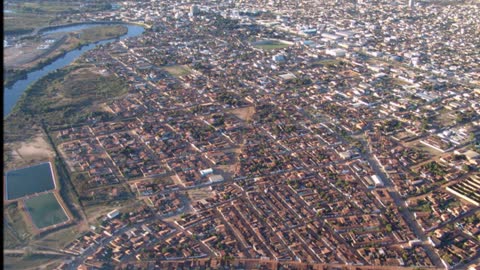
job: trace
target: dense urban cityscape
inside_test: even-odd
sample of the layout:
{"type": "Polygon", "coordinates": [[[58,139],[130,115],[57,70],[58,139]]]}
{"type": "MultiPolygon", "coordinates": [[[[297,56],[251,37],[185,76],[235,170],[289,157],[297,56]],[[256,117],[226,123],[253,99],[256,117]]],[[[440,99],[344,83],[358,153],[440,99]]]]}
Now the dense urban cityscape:
{"type": "MultiPolygon", "coordinates": [[[[480,233],[480,2],[339,0],[331,1],[277,0],[209,1],[173,1],[122,1],[116,9],[68,15],[71,22],[111,21],[142,24],[146,29],[141,35],[100,45],[82,55],[68,71],[67,79],[87,71],[125,83],[125,93],[101,103],[101,109],[72,124],[49,123],[45,130],[56,153],[55,161],[64,165],[78,202],[60,202],[68,218],[46,229],[37,228],[33,233],[42,236],[58,229],[82,225],[84,230],[55,251],[63,255],[55,269],[395,269],[404,268],[429,269],[479,269],[480,233]],[[96,206],[101,214],[90,216],[85,209],[96,206]]],[[[60,102],[59,94],[53,90],[47,94],[55,102],[60,102]]],[[[47,81],[55,85],[61,72],[47,81]]]]}

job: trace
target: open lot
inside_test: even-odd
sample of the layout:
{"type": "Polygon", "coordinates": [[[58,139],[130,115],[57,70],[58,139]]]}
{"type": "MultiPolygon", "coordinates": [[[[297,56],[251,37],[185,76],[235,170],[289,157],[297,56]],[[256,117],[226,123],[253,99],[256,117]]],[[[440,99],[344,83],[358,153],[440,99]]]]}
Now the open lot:
{"type": "Polygon", "coordinates": [[[188,66],[182,65],[175,65],[171,66],[167,66],[162,68],[165,70],[173,76],[175,77],[179,77],[191,74],[192,72],[192,71],[188,66]]]}
{"type": "Polygon", "coordinates": [[[68,220],[68,218],[65,212],[62,208],[57,200],[56,196],[52,193],[48,193],[27,199],[25,201],[26,208],[30,215],[35,226],[40,229],[56,224],[64,222],[68,220]]]}
{"type": "Polygon", "coordinates": [[[5,247],[11,247],[19,245],[24,241],[28,240],[32,235],[30,230],[22,215],[22,213],[18,202],[14,202],[9,204],[4,208],[4,243],[5,247]],[[5,235],[9,234],[6,238],[5,236],[5,235]]]}
{"type": "Polygon", "coordinates": [[[4,30],[6,34],[23,34],[33,30],[38,27],[43,27],[51,25],[67,23],[72,19],[66,14],[74,14],[109,9],[110,5],[101,1],[101,3],[89,5],[81,5],[81,3],[74,1],[61,1],[57,0],[35,1],[27,0],[25,1],[10,1],[4,2],[4,8],[9,10],[10,12],[4,14],[4,30]],[[59,16],[61,14],[64,16],[59,16]]]}
{"type": "Polygon", "coordinates": [[[256,48],[262,49],[264,50],[268,50],[281,49],[289,47],[290,45],[284,42],[276,40],[260,40],[262,41],[257,41],[252,43],[252,45],[256,48]]]}
{"type": "Polygon", "coordinates": [[[47,160],[51,160],[55,155],[54,151],[45,138],[43,133],[39,132],[38,134],[30,139],[21,142],[4,144],[4,152],[8,158],[5,159],[4,170],[10,170],[21,167],[27,167],[32,165],[41,163],[47,160]]]}

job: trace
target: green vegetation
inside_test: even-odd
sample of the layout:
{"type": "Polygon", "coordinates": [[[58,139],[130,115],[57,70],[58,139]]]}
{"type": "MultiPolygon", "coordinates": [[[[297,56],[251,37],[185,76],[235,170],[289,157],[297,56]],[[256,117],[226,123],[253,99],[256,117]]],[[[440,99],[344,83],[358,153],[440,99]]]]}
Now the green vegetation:
{"type": "MultiPolygon", "coordinates": [[[[65,163],[63,159],[58,157],[60,156],[57,150],[55,146],[54,146],[56,157],[55,162],[58,182],[59,184],[59,194],[66,206],[70,211],[74,220],[78,220],[82,219],[84,215],[83,210],[80,203],[78,194],[75,189],[73,185],[65,163]]],[[[51,145],[54,145],[50,135],[48,137],[51,145]]]]}
{"type": "Polygon", "coordinates": [[[5,246],[15,246],[19,244],[24,241],[28,240],[31,236],[26,223],[25,222],[20,209],[17,202],[14,202],[7,205],[4,209],[4,236],[5,236],[7,230],[12,234],[7,239],[4,237],[4,242],[5,246]]]}
{"type": "Polygon", "coordinates": [[[110,25],[108,26],[99,26],[86,29],[83,30],[80,35],[80,42],[83,43],[89,43],[101,40],[109,39],[113,38],[118,37],[127,33],[129,29],[125,26],[121,25],[110,25]]]}
{"type": "Polygon", "coordinates": [[[80,10],[78,2],[54,1],[44,1],[40,2],[34,1],[26,1],[15,6],[17,13],[28,13],[45,14],[68,13],[73,13],[80,10]]]}
{"type": "MultiPolygon", "coordinates": [[[[60,47],[38,56],[30,62],[25,64],[22,68],[11,68],[4,70],[4,87],[10,87],[19,80],[26,79],[27,73],[38,70],[51,63],[68,52],[72,50],[91,43],[114,38],[120,37],[128,32],[128,27],[121,25],[107,25],[103,26],[98,26],[82,30],[79,34],[70,33],[62,38],[62,40],[57,41],[60,47]]],[[[36,35],[35,39],[38,39],[36,35]]]]}
{"type": "Polygon", "coordinates": [[[102,10],[111,9],[111,5],[108,3],[101,3],[95,4],[91,3],[87,5],[82,5],[78,2],[61,1],[57,0],[35,1],[23,1],[19,3],[10,3],[3,8],[12,10],[12,13],[4,13],[4,30],[5,34],[24,34],[32,31],[38,27],[43,27],[51,25],[57,25],[71,22],[68,17],[69,15],[102,10]]]}
{"type": "Polygon", "coordinates": [[[257,41],[252,43],[253,47],[258,48],[264,50],[268,50],[283,49],[289,47],[290,45],[284,42],[275,40],[264,40],[260,41],[257,41]]]}
{"type": "Polygon", "coordinates": [[[25,34],[32,31],[37,27],[50,25],[55,19],[51,16],[45,15],[41,15],[30,13],[16,13],[12,15],[10,14],[4,14],[4,32],[6,35],[13,34],[25,34]]]}
{"type": "Polygon", "coordinates": [[[221,92],[223,93],[219,93],[216,98],[219,102],[232,106],[240,106],[248,104],[242,100],[244,99],[234,93],[228,92],[221,92]]]}
{"type": "Polygon", "coordinates": [[[166,66],[162,68],[169,73],[171,75],[178,78],[179,77],[188,75],[192,73],[192,71],[188,66],[184,65],[175,65],[171,66],[166,66]]]}
{"type": "Polygon", "coordinates": [[[17,81],[22,79],[26,79],[27,75],[27,71],[26,70],[16,69],[4,69],[3,76],[4,74],[4,88],[6,88],[10,87],[17,81]]]}
{"type": "Polygon", "coordinates": [[[48,193],[27,199],[25,202],[26,207],[35,225],[40,229],[46,227],[56,224],[64,222],[68,220],[67,216],[57,200],[57,199],[53,193],[48,193]]]}
{"type": "Polygon", "coordinates": [[[35,245],[40,246],[56,249],[60,249],[64,248],[67,244],[73,241],[79,236],[81,232],[79,230],[78,226],[71,226],[58,231],[56,231],[47,235],[34,243],[35,245]]]}
{"type": "Polygon", "coordinates": [[[15,247],[20,245],[22,243],[17,238],[15,234],[11,229],[7,228],[4,227],[3,234],[3,242],[4,248],[15,248],[15,247]]]}
{"type": "Polygon", "coordinates": [[[3,267],[4,270],[30,269],[38,269],[38,267],[45,264],[49,264],[46,269],[55,269],[55,265],[59,266],[59,263],[55,263],[55,261],[60,262],[65,260],[65,257],[60,256],[48,255],[28,254],[20,257],[16,256],[3,256],[4,260],[3,267]]]}
{"type": "Polygon", "coordinates": [[[82,123],[90,117],[95,117],[99,119],[108,119],[111,115],[103,110],[99,105],[110,100],[114,97],[121,96],[127,92],[127,88],[123,81],[113,76],[103,76],[91,70],[94,66],[74,65],[51,73],[38,81],[27,89],[11,113],[4,122],[4,128],[11,131],[3,136],[5,141],[15,141],[28,138],[32,135],[29,129],[35,125],[39,126],[43,123],[47,128],[68,126],[82,123]]]}
{"type": "Polygon", "coordinates": [[[423,199],[419,199],[417,202],[417,204],[415,206],[409,207],[410,210],[416,212],[423,212],[432,213],[431,202],[427,200],[423,199]]]}
{"type": "Polygon", "coordinates": [[[321,59],[323,60],[319,60],[312,63],[315,65],[319,65],[328,67],[332,67],[336,66],[340,64],[341,60],[335,59],[321,59]]]}
{"type": "Polygon", "coordinates": [[[455,113],[456,117],[455,119],[456,123],[463,124],[468,123],[472,121],[476,118],[475,116],[476,114],[474,110],[469,110],[464,112],[458,111],[455,113]]]}
{"type": "Polygon", "coordinates": [[[440,165],[437,162],[433,161],[423,166],[421,166],[429,172],[436,176],[443,176],[446,174],[446,170],[440,165]]]}

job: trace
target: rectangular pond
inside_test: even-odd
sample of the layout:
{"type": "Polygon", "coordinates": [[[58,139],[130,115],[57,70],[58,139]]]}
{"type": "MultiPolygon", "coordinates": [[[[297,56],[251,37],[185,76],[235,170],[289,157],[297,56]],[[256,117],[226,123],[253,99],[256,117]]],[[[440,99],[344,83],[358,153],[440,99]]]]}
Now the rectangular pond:
{"type": "Polygon", "coordinates": [[[20,169],[8,171],[5,176],[5,180],[6,200],[12,200],[20,198],[25,196],[50,190],[53,190],[55,187],[55,180],[52,168],[50,162],[48,162],[20,169]]]}
{"type": "Polygon", "coordinates": [[[42,194],[25,200],[25,205],[28,212],[35,226],[40,229],[64,222],[68,220],[68,217],[64,210],[53,193],[49,191],[49,193],[42,194]]]}

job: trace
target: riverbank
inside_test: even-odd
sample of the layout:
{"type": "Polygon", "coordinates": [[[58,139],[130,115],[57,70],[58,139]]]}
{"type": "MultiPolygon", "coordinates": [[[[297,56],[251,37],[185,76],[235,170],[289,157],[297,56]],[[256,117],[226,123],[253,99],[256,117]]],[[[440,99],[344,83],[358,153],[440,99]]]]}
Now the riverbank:
{"type": "Polygon", "coordinates": [[[28,73],[41,69],[73,50],[80,48],[90,43],[94,43],[106,40],[118,38],[124,35],[128,32],[128,28],[123,25],[113,25],[99,26],[81,30],[78,34],[74,33],[69,33],[61,36],[52,34],[43,36],[43,39],[54,38],[58,38],[46,51],[37,49],[41,42],[36,42],[31,45],[32,50],[37,50],[30,53],[21,53],[26,49],[11,47],[4,50],[4,87],[8,88],[12,86],[18,81],[26,78],[28,73]]]}
{"type": "MultiPolygon", "coordinates": [[[[65,54],[60,56],[49,64],[40,69],[28,73],[27,79],[17,81],[12,86],[5,89],[4,94],[4,118],[9,114],[26,89],[33,83],[55,70],[59,69],[68,65],[84,53],[102,44],[105,44],[112,41],[137,36],[143,33],[144,28],[136,25],[124,24],[121,26],[128,27],[128,32],[125,34],[117,38],[112,38],[87,44],[76,49],[68,52],[65,49],[65,54]]],[[[78,42],[73,44],[78,45],[78,42]]]]}
{"type": "Polygon", "coordinates": [[[94,12],[99,12],[109,10],[112,8],[108,3],[95,5],[80,5],[76,2],[52,0],[37,1],[31,0],[24,0],[20,1],[6,1],[3,8],[9,12],[4,12],[4,35],[15,35],[28,34],[40,27],[63,24],[71,22],[76,22],[84,18],[84,14],[94,12]]]}

